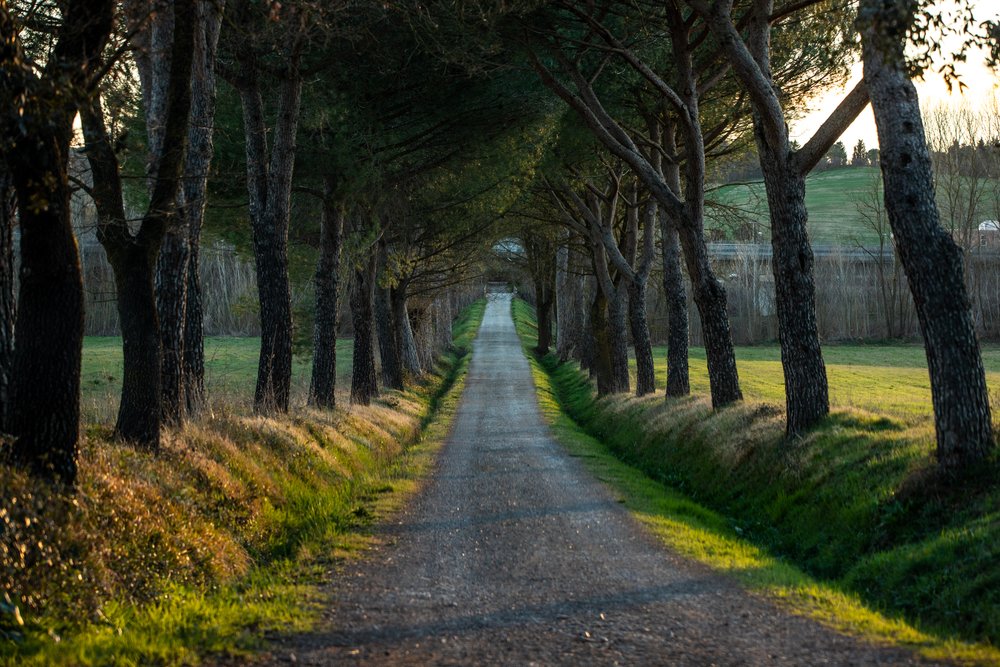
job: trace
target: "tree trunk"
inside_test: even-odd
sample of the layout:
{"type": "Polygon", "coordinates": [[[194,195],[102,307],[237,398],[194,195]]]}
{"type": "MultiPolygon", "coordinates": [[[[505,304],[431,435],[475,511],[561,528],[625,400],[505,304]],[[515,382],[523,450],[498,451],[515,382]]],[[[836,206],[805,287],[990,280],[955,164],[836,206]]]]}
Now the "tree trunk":
{"type": "MultiPolygon", "coordinates": [[[[12,382],[10,387],[9,430],[16,439],[10,451],[11,459],[40,476],[73,485],[77,470],[76,458],[80,415],[79,409],[80,371],[84,323],[83,310],[83,289],[79,257],[72,227],[66,157],[68,153],[70,131],[61,136],[56,131],[7,155],[19,201],[21,265],[12,382]],[[23,202],[46,201],[46,207],[25,206],[23,202]]],[[[66,122],[67,131],[72,120],[71,116],[66,122]]]]}
{"type": "Polygon", "coordinates": [[[19,204],[21,273],[7,430],[16,438],[7,452],[10,460],[40,476],[69,485],[75,484],[77,468],[76,456],[79,433],[80,377],[83,333],[83,289],[79,255],[71,221],[70,192],[67,169],[78,95],[99,65],[99,59],[113,24],[114,2],[73,0],[63,5],[63,23],[58,26],[57,39],[41,71],[24,56],[19,39],[20,31],[5,2],[0,2],[0,133],[10,141],[1,155],[11,175],[19,204]]]}
{"type": "Polygon", "coordinates": [[[623,279],[618,279],[614,295],[607,295],[607,334],[610,353],[611,369],[611,393],[628,393],[630,389],[630,381],[628,347],[628,315],[629,307],[626,290],[622,284],[623,279]]]}
{"type": "Polygon", "coordinates": [[[390,290],[390,304],[398,338],[397,347],[404,372],[414,376],[419,375],[422,371],[407,305],[407,283],[402,281],[390,290]]]}
{"type": "Polygon", "coordinates": [[[536,353],[543,356],[548,354],[552,341],[552,312],[553,301],[550,289],[544,284],[544,277],[535,277],[534,282],[536,307],[537,337],[536,353]]]}
{"type": "Polygon", "coordinates": [[[149,249],[135,245],[127,249],[115,251],[111,264],[115,275],[117,303],[122,337],[124,363],[121,401],[115,429],[116,435],[122,439],[153,451],[158,449],[160,440],[161,356],[158,319],[154,291],[154,257],[149,249]]]}
{"type": "Polygon", "coordinates": [[[687,297],[680,262],[680,247],[677,226],[665,215],[661,219],[661,234],[664,294],[667,302],[668,319],[666,397],[686,397],[690,392],[689,369],[689,330],[687,297]]]}
{"type": "Polygon", "coordinates": [[[376,329],[381,365],[381,373],[383,386],[393,389],[403,390],[403,373],[397,345],[398,338],[396,325],[390,304],[389,289],[376,285],[375,290],[375,307],[376,329]]]}
{"type": "Polygon", "coordinates": [[[13,181],[5,162],[0,158],[0,432],[8,432],[9,389],[12,379],[16,309],[14,270],[14,247],[13,240],[16,221],[16,202],[13,181]]]}
{"type": "Polygon", "coordinates": [[[994,448],[989,398],[979,346],[973,326],[960,249],[940,225],[931,166],[916,90],[906,73],[902,41],[898,36],[879,33],[878,26],[909,25],[909,16],[902,5],[862,0],[859,19],[863,43],[864,76],[869,88],[879,137],[886,208],[899,255],[908,279],[925,345],[935,418],[938,463],[946,473],[955,473],[967,466],[975,466],[989,457],[994,448]]]}
{"type": "Polygon", "coordinates": [[[595,289],[590,311],[590,329],[592,334],[593,344],[592,376],[596,376],[599,396],[603,396],[613,393],[614,384],[612,372],[612,358],[611,345],[608,333],[607,299],[600,289],[595,289]]]}
{"type": "Polygon", "coordinates": [[[356,270],[350,300],[354,333],[354,346],[351,394],[351,403],[361,405],[369,405],[378,394],[375,361],[375,355],[373,335],[374,303],[377,262],[376,252],[372,249],[361,268],[356,270]]]}
{"type": "Polygon", "coordinates": [[[725,289],[715,276],[709,261],[703,235],[689,226],[684,226],[679,231],[680,242],[684,250],[694,294],[694,299],[700,315],[706,349],[706,354],[713,408],[720,408],[742,399],[727,310],[727,301],[725,289]]]}
{"type": "Polygon", "coordinates": [[[556,261],[556,334],[557,338],[556,351],[561,361],[565,362],[571,357],[579,346],[577,341],[581,328],[581,315],[580,311],[582,286],[581,277],[572,271],[570,260],[570,234],[567,229],[561,238],[556,261]]]}
{"type": "Polygon", "coordinates": [[[288,412],[292,355],[291,351],[292,319],[287,249],[291,191],[296,149],[296,136],[301,107],[302,77],[300,68],[302,36],[298,30],[290,28],[284,66],[279,87],[277,120],[273,129],[274,141],[272,149],[268,152],[267,137],[269,130],[265,122],[263,98],[256,55],[248,47],[240,51],[241,85],[240,94],[244,120],[250,221],[252,230],[261,318],[261,346],[254,402],[255,411],[264,413],[273,411],[288,412]]]}
{"type": "Polygon", "coordinates": [[[163,241],[157,266],[156,285],[157,307],[161,325],[160,338],[163,350],[162,373],[162,414],[165,422],[179,424],[186,413],[198,411],[204,398],[204,360],[200,283],[198,275],[199,243],[205,208],[208,174],[214,151],[212,135],[216,103],[215,57],[224,2],[202,0],[196,3],[196,19],[192,67],[190,124],[187,131],[188,145],[179,208],[175,223],[168,229],[163,241]]]}
{"type": "Polygon", "coordinates": [[[828,383],[817,327],[813,270],[813,255],[806,232],[805,177],[789,167],[788,160],[771,149],[758,130],[758,147],[761,152],[760,161],[768,197],[771,224],[772,266],[775,282],[775,296],[786,402],[786,432],[788,436],[800,435],[829,413],[828,383]]]}
{"type": "Polygon", "coordinates": [[[335,407],[336,369],[336,348],[339,306],[338,301],[338,285],[340,258],[345,212],[344,207],[334,204],[334,179],[327,175],[324,180],[324,196],[321,223],[320,253],[315,276],[316,304],[314,329],[313,362],[308,403],[321,408],[331,408],[335,407]]]}
{"type": "Polygon", "coordinates": [[[635,283],[627,282],[628,291],[629,321],[633,341],[637,370],[637,384],[636,393],[638,397],[655,392],[655,375],[653,354],[646,312],[646,281],[642,280],[635,283]]]}

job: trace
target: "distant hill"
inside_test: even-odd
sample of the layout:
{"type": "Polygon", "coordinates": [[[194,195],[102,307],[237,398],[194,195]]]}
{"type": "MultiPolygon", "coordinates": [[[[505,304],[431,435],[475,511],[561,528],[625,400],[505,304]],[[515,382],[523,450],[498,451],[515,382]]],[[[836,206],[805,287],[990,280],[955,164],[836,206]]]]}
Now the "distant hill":
{"type": "MultiPolygon", "coordinates": [[[[806,202],[809,213],[808,229],[811,241],[820,244],[854,245],[858,242],[867,243],[877,242],[877,236],[865,223],[859,212],[859,206],[877,185],[879,169],[870,167],[843,167],[814,174],[807,179],[806,202]]],[[[709,202],[706,214],[706,227],[716,235],[725,234],[725,238],[735,240],[750,240],[750,230],[756,224],[759,239],[765,243],[769,238],[769,224],[765,192],[763,182],[722,186],[707,193],[709,202]]]]}

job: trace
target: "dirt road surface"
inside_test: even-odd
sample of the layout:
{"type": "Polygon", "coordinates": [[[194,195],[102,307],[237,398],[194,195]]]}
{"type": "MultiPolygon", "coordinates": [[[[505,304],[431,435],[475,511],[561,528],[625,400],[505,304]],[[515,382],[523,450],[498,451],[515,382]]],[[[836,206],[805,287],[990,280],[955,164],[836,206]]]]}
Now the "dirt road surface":
{"type": "Polygon", "coordinates": [[[605,488],[551,439],[538,411],[532,379],[511,319],[509,296],[492,296],[475,346],[466,385],[449,440],[442,450],[435,474],[409,510],[384,529],[385,545],[339,574],[331,584],[334,599],[323,628],[314,634],[286,639],[269,656],[273,664],[482,665],[886,665],[926,664],[905,651],[872,646],[821,627],[742,590],[735,582],[666,550],[642,529],[605,488]]]}

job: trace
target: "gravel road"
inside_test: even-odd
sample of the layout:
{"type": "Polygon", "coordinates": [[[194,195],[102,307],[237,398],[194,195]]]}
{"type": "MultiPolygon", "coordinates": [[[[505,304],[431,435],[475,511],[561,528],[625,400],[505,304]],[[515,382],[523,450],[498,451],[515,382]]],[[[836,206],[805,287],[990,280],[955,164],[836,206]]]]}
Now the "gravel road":
{"type": "Polygon", "coordinates": [[[512,323],[509,296],[494,296],[487,307],[451,436],[441,452],[435,474],[410,508],[385,529],[385,545],[339,574],[331,584],[333,600],[323,628],[313,634],[284,640],[268,658],[275,664],[582,665],[874,665],[928,664],[901,650],[877,647],[840,635],[745,592],[735,582],[664,549],[615,500],[612,494],[551,439],[537,408],[533,382],[512,323]]]}

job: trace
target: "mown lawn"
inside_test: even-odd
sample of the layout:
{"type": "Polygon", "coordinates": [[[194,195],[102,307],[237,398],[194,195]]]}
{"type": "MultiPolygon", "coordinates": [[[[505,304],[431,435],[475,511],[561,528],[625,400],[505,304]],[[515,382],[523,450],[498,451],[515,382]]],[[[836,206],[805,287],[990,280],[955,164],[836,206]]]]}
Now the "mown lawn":
{"type": "MultiPolygon", "coordinates": [[[[212,337],[205,340],[206,386],[210,405],[247,406],[252,401],[256,378],[260,339],[255,337],[212,337]]],[[[81,384],[83,421],[103,423],[114,420],[120,395],[122,376],[122,360],[121,339],[117,337],[86,337],[84,343],[81,384]]],[[[309,386],[311,357],[297,354],[293,359],[292,403],[304,404],[309,386]]],[[[337,343],[338,385],[344,389],[349,389],[353,355],[352,339],[341,339],[337,343]]]]}
{"type": "MultiPolygon", "coordinates": [[[[838,344],[825,346],[823,351],[829,380],[832,406],[836,408],[854,408],[889,415],[911,424],[931,418],[930,385],[923,348],[916,345],[886,345],[838,344]]],[[[784,387],[779,347],[775,345],[736,347],[736,354],[742,389],[747,399],[784,404],[784,387]]],[[[704,348],[691,348],[690,355],[691,388],[695,394],[709,394],[709,387],[704,348]]],[[[988,383],[994,394],[994,403],[1000,402],[1000,348],[991,345],[982,352],[988,383]]],[[[658,387],[662,389],[666,376],[666,347],[655,347],[654,352],[658,387]]]]}

